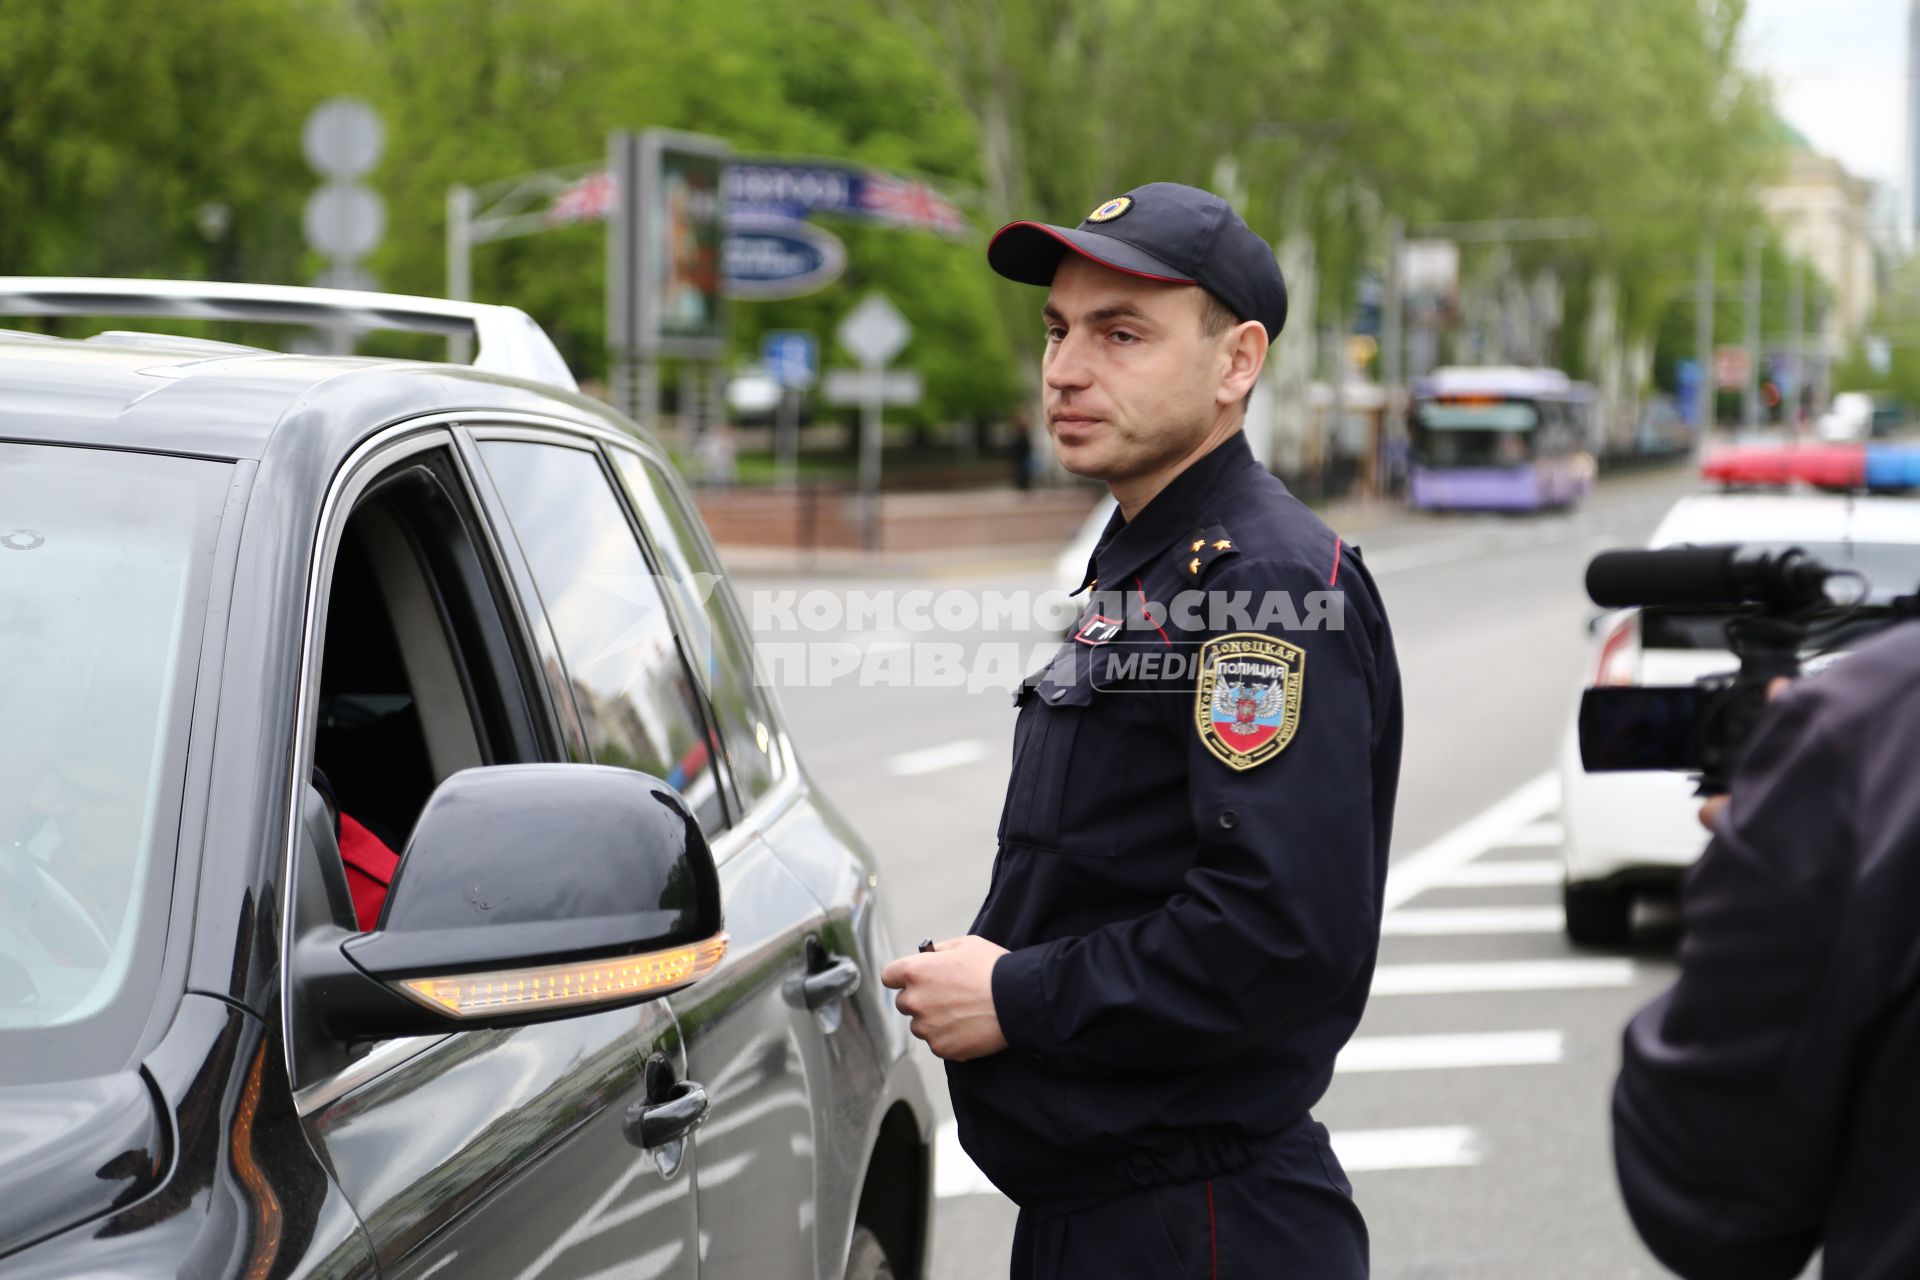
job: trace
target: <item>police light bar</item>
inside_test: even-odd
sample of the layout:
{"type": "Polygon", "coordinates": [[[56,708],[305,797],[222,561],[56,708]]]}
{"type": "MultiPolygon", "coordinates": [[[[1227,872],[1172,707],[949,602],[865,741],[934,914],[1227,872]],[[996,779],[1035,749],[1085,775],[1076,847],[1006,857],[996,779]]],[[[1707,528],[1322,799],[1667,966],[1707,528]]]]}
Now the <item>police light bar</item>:
{"type": "Polygon", "coordinates": [[[1897,492],[1920,488],[1920,445],[1819,444],[1783,443],[1726,447],[1708,456],[1701,465],[1702,477],[1730,486],[1749,487],[1789,487],[1797,483],[1825,490],[1880,492],[1897,492]]]}

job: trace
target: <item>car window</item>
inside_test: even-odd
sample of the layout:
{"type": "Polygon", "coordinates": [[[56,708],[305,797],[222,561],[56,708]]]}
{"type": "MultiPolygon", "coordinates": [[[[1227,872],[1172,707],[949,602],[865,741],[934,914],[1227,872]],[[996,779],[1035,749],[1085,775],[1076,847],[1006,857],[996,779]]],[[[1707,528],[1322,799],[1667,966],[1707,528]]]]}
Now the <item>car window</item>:
{"type": "Polygon", "coordinates": [[[481,452],[518,538],[560,649],[572,695],[595,762],[631,768],[659,777],[681,792],[710,836],[725,828],[726,818],[715,770],[713,741],[690,673],[678,649],[671,614],[597,453],[561,446],[492,439],[481,444],[481,452]]]}
{"type": "Polygon", "coordinates": [[[0,670],[0,914],[0,1082],[48,1071],[67,1076],[118,1069],[145,1019],[163,936],[196,661],[219,516],[232,471],[226,464],[97,450],[0,444],[0,670]]]}
{"type": "Polygon", "coordinates": [[[727,596],[719,562],[686,495],[663,466],[626,449],[613,450],[616,468],[657,553],[663,575],[678,589],[683,615],[691,620],[686,643],[695,673],[703,673],[736,786],[744,805],[749,805],[783,776],[783,762],[772,734],[774,723],[764,689],[756,680],[750,637],[727,596]]]}
{"type": "Polygon", "coordinates": [[[538,759],[535,719],[525,697],[500,599],[472,533],[474,519],[450,453],[436,449],[414,455],[381,474],[362,492],[339,536],[328,591],[310,781],[335,813],[335,833],[354,891],[359,926],[365,929],[384,898],[384,886],[426,803],[438,785],[463,768],[538,759]]]}

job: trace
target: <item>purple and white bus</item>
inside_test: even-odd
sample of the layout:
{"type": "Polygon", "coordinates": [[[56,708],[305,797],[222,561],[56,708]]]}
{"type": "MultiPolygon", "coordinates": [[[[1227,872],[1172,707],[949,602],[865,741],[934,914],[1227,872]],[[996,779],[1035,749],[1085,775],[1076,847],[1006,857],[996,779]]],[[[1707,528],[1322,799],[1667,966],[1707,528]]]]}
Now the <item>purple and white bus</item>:
{"type": "Polygon", "coordinates": [[[1413,384],[1409,429],[1411,452],[1407,492],[1410,505],[1417,509],[1461,509],[1531,511],[1572,506],[1590,491],[1596,468],[1591,448],[1594,416],[1592,390],[1557,370],[1508,367],[1442,368],[1413,384]]]}

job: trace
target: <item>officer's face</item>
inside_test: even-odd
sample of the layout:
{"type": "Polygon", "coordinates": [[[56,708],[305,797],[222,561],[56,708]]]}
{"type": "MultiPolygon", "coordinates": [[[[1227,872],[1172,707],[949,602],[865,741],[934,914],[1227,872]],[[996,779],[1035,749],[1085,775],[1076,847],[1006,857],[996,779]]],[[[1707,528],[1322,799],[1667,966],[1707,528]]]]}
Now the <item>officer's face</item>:
{"type": "Polygon", "coordinates": [[[1120,486],[1149,477],[1184,461],[1221,425],[1223,413],[1235,416],[1244,387],[1232,391],[1232,329],[1215,337],[1203,333],[1203,293],[1199,288],[1134,278],[1068,253],[1056,271],[1044,315],[1048,338],[1043,360],[1048,424],[1062,465],[1070,472],[1120,486]]]}

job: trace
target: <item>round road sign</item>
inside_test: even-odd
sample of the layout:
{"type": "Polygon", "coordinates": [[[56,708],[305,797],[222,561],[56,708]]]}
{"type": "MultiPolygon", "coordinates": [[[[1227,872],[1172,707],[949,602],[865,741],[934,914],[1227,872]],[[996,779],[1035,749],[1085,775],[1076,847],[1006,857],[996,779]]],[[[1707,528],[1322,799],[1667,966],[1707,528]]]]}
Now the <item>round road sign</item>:
{"type": "Polygon", "coordinates": [[[303,227],[308,243],[316,249],[337,258],[357,258],[375,248],[384,232],[384,204],[372,190],[356,184],[329,183],[315,191],[307,201],[303,216],[303,227]]]}
{"type": "Polygon", "coordinates": [[[384,133],[379,116],[367,103],[355,98],[343,96],[329,99],[307,116],[302,133],[303,152],[314,170],[326,177],[351,178],[366,174],[377,163],[383,147],[384,133]]]}

